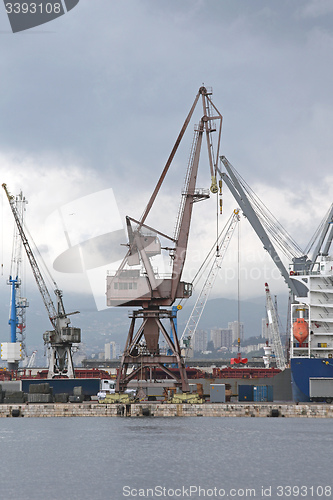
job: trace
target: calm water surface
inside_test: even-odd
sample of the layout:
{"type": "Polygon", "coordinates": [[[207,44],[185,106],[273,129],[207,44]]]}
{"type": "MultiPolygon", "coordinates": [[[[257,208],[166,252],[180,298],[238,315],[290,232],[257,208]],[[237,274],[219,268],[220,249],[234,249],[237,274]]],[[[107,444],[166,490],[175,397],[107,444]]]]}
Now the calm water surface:
{"type": "Polygon", "coordinates": [[[54,500],[119,500],[129,498],[251,498],[294,499],[333,498],[333,419],[267,418],[93,418],[22,418],[0,419],[1,472],[0,500],[14,499],[33,500],[45,499],[54,500]]]}

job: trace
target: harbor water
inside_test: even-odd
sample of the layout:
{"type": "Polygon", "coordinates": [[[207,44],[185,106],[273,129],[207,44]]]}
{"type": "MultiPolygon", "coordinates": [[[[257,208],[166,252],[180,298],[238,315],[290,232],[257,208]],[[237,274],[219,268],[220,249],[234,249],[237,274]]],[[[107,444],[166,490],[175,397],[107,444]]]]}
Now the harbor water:
{"type": "Polygon", "coordinates": [[[302,499],[333,498],[332,458],[333,436],[332,419],[282,418],[202,418],[198,417],[176,418],[104,418],[98,417],[52,418],[13,418],[1,419],[0,437],[1,455],[1,499],[47,500],[119,500],[127,498],[267,498],[278,499],[297,498],[302,499]]]}

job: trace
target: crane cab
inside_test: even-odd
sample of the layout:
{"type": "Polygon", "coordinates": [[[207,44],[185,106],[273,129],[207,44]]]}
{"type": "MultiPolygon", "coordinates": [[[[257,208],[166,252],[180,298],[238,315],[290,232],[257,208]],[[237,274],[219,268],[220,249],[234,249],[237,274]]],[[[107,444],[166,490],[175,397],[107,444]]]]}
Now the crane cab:
{"type": "MultiPolygon", "coordinates": [[[[171,277],[156,278],[156,288],[151,290],[147,276],[138,270],[124,270],[118,273],[107,275],[107,306],[117,306],[121,305],[132,306],[141,306],[143,303],[166,306],[171,306],[171,288],[172,282],[171,277]]],[[[192,283],[180,282],[177,288],[177,298],[189,298],[192,294],[192,283]]]]}

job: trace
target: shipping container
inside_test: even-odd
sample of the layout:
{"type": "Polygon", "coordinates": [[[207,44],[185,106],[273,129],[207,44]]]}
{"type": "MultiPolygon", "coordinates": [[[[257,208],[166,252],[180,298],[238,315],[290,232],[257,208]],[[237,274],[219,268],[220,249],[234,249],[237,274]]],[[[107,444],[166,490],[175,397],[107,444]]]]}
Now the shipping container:
{"type": "Polygon", "coordinates": [[[254,386],[253,389],[253,401],[256,402],[272,402],[273,400],[273,386],[269,385],[262,385],[260,386],[254,386]]]}
{"type": "Polygon", "coordinates": [[[259,386],[251,385],[238,385],[238,400],[241,401],[264,402],[273,402],[273,385],[257,385],[259,386]]]}
{"type": "Polygon", "coordinates": [[[226,399],[225,398],[225,384],[210,384],[210,402],[213,403],[225,403],[226,399]]]}
{"type": "Polygon", "coordinates": [[[321,377],[323,378],[309,378],[309,393],[311,401],[325,401],[329,403],[333,402],[333,378],[327,378],[321,377]]]}
{"type": "MultiPolygon", "coordinates": [[[[87,399],[92,396],[96,395],[99,391],[100,385],[100,379],[96,378],[86,379],[81,379],[57,378],[52,379],[46,379],[42,380],[42,382],[49,384],[50,388],[52,388],[53,394],[66,393],[73,394],[74,386],[82,386],[82,393],[87,399]]],[[[40,384],[41,380],[39,379],[31,380],[33,379],[22,379],[22,389],[25,393],[29,393],[31,391],[29,389],[31,385],[40,384]]]]}
{"type": "Polygon", "coordinates": [[[238,388],[238,400],[241,401],[253,401],[253,385],[239,385],[238,388]]]}

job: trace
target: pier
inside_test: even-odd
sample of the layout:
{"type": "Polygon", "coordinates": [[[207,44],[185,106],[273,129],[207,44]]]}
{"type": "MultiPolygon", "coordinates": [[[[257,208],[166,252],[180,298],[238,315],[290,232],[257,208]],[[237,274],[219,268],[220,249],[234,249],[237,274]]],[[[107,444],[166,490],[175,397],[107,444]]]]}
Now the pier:
{"type": "Polygon", "coordinates": [[[178,404],[152,403],[124,404],[101,404],[93,402],[86,402],[82,403],[60,403],[8,405],[4,404],[0,405],[0,418],[15,417],[119,417],[135,417],[139,418],[150,417],[262,417],[280,417],[292,418],[296,417],[307,418],[333,418],[333,405],[308,403],[295,404],[289,403],[245,403],[234,403],[178,404]]]}

